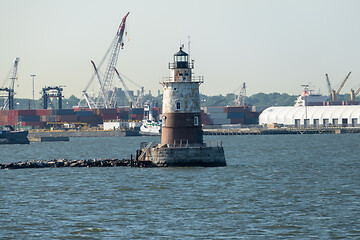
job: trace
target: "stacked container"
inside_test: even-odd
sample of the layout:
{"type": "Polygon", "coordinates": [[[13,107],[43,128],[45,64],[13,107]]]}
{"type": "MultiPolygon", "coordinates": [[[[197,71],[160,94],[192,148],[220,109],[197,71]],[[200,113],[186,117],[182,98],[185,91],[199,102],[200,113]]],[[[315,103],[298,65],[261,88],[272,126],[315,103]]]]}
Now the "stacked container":
{"type": "Polygon", "coordinates": [[[256,112],[252,112],[250,108],[247,106],[240,106],[238,107],[207,107],[203,108],[205,117],[202,114],[203,120],[203,124],[207,125],[206,121],[206,117],[207,117],[211,120],[211,124],[217,125],[234,124],[256,124],[258,121],[258,115],[260,115],[256,112]]]}
{"type": "Polygon", "coordinates": [[[225,107],[206,107],[205,109],[204,107],[204,112],[208,114],[208,115],[211,120],[212,124],[216,125],[229,124],[230,124],[230,120],[227,118],[227,114],[225,111],[225,107]]]}
{"type": "Polygon", "coordinates": [[[131,110],[132,120],[134,120],[141,121],[143,119],[144,115],[144,109],[142,108],[134,108],[132,109],[131,110]]]}
{"type": "MultiPolygon", "coordinates": [[[[92,126],[96,126],[103,123],[105,121],[117,120],[126,121],[130,120],[135,121],[141,121],[144,116],[144,108],[137,108],[121,107],[123,108],[105,109],[96,109],[80,108],[56,110],[47,109],[31,110],[0,110],[0,126],[9,125],[30,126],[34,128],[43,128],[49,122],[59,122],[74,123],[79,122],[86,123],[92,126]]],[[[201,114],[202,124],[207,125],[216,124],[214,125],[237,124],[258,124],[258,112],[251,112],[248,106],[241,106],[239,107],[206,107],[202,109],[201,114]]],[[[152,108],[153,117],[158,119],[163,110],[160,107],[152,108]]]]}

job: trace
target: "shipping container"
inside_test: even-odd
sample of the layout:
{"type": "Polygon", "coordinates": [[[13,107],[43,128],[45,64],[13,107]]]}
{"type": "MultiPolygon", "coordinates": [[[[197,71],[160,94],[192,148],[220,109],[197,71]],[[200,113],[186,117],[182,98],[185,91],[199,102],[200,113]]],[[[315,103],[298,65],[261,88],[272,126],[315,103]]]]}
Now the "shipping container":
{"type": "Polygon", "coordinates": [[[213,113],[209,113],[209,117],[212,119],[227,119],[227,113],[221,113],[215,112],[213,113]]]}
{"type": "Polygon", "coordinates": [[[95,126],[99,124],[102,124],[103,122],[101,118],[99,117],[101,116],[79,116],[78,119],[78,121],[83,123],[87,123],[93,126],[95,126]]]}
{"type": "Polygon", "coordinates": [[[130,108],[128,107],[124,107],[120,108],[117,108],[117,112],[120,113],[125,112],[129,112],[130,108]]]}
{"type": "Polygon", "coordinates": [[[212,119],[212,124],[229,124],[231,123],[230,119],[218,118],[212,118],[211,121],[212,119]]]}
{"type": "Polygon", "coordinates": [[[77,122],[78,120],[78,116],[76,115],[59,115],[59,121],[62,122],[77,122]]]}
{"type": "Polygon", "coordinates": [[[21,122],[40,122],[40,116],[36,115],[19,115],[18,117],[18,121],[21,122]]]}
{"type": "Polygon", "coordinates": [[[75,112],[77,116],[82,117],[90,116],[94,116],[94,113],[91,111],[79,111],[75,112]]]}
{"type": "Polygon", "coordinates": [[[224,113],[224,107],[204,107],[204,112],[207,113],[224,113]]]}
{"type": "Polygon", "coordinates": [[[246,106],[240,106],[238,107],[226,107],[224,108],[224,112],[231,113],[242,112],[249,111],[249,108],[246,106]]]}
{"type": "Polygon", "coordinates": [[[0,113],[0,117],[3,116],[8,116],[12,113],[11,112],[10,110],[1,110],[0,113]]]}
{"type": "Polygon", "coordinates": [[[52,114],[52,110],[50,109],[40,109],[36,110],[36,115],[43,115],[48,116],[52,114]]]}
{"type": "Polygon", "coordinates": [[[259,122],[259,113],[257,112],[248,112],[250,113],[246,113],[245,118],[245,124],[258,124],[259,122]]]}
{"type": "Polygon", "coordinates": [[[114,114],[101,114],[101,118],[103,121],[106,120],[114,120],[119,119],[118,115],[116,113],[114,114]]]}
{"type": "Polygon", "coordinates": [[[231,119],[234,118],[243,118],[245,117],[245,113],[243,112],[228,112],[227,114],[227,118],[231,119]]]}
{"type": "Polygon", "coordinates": [[[44,127],[44,123],[42,122],[21,122],[20,125],[23,126],[31,126],[33,128],[42,128],[44,127]]]}
{"type": "Polygon", "coordinates": [[[40,115],[40,121],[44,122],[48,122],[49,120],[49,115],[40,115]]]}
{"type": "Polygon", "coordinates": [[[132,114],[139,114],[143,115],[144,111],[144,109],[142,108],[133,108],[132,110],[131,108],[132,114]]]}
{"type": "Polygon", "coordinates": [[[56,122],[56,116],[54,115],[50,115],[49,118],[49,122],[56,122]]]}
{"type": "Polygon", "coordinates": [[[74,109],[59,109],[54,111],[54,115],[73,115],[75,114],[74,109]]]}
{"type": "Polygon", "coordinates": [[[82,111],[93,111],[93,109],[91,109],[83,107],[73,107],[73,109],[75,112],[82,111]]]}
{"type": "Polygon", "coordinates": [[[230,121],[231,124],[244,124],[245,122],[245,118],[231,118],[230,121]]]}
{"type": "Polygon", "coordinates": [[[36,114],[36,110],[17,110],[17,114],[23,116],[35,116],[36,114]]]}
{"type": "Polygon", "coordinates": [[[116,108],[112,108],[110,109],[95,109],[95,114],[98,115],[104,114],[105,115],[111,114],[115,114],[117,113],[117,109],[116,108]]]}

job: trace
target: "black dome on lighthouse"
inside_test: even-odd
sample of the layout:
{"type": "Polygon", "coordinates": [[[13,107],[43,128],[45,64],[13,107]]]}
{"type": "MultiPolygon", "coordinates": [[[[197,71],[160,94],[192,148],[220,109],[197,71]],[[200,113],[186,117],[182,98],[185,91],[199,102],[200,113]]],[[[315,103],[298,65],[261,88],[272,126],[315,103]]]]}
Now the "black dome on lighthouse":
{"type": "Polygon", "coordinates": [[[180,47],[180,51],[179,51],[175,54],[173,55],[176,56],[188,56],[188,54],[182,50],[182,47],[180,47]]]}

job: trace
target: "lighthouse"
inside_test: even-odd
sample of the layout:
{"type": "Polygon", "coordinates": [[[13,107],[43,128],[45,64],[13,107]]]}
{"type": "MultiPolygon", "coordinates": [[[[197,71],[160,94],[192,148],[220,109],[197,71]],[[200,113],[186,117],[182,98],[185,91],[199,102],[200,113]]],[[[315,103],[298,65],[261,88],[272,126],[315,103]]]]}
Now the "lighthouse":
{"type": "Polygon", "coordinates": [[[162,127],[161,144],[173,144],[182,143],[203,145],[203,139],[201,123],[201,113],[200,106],[199,87],[203,80],[203,76],[195,77],[192,74],[192,70],[194,66],[193,62],[189,62],[189,55],[180,48],[178,52],[174,54],[174,63],[169,63],[170,77],[161,83],[163,87],[162,127]]]}
{"type": "Polygon", "coordinates": [[[203,134],[201,120],[201,115],[199,89],[200,85],[205,82],[202,76],[195,77],[192,73],[194,66],[194,61],[189,59],[189,55],[181,49],[173,55],[173,63],[169,63],[170,76],[164,79],[161,83],[163,90],[162,119],[162,124],[161,143],[155,144],[151,142],[142,144],[136,155],[136,160],[140,162],[151,162],[153,166],[165,167],[166,166],[198,166],[211,167],[226,166],[224,151],[221,142],[213,142],[211,146],[203,142],[203,134]]]}

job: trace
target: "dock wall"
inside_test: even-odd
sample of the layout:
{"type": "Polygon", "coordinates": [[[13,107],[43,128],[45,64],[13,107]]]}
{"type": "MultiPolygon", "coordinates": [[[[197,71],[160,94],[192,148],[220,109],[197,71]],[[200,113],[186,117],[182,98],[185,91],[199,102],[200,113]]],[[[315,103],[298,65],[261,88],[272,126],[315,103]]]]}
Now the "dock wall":
{"type": "Polygon", "coordinates": [[[179,167],[186,166],[194,166],[213,167],[226,166],[225,157],[223,147],[155,147],[148,149],[143,159],[149,161],[160,167],[175,166],[179,167]]]}
{"type": "Polygon", "coordinates": [[[139,132],[135,130],[113,130],[109,131],[47,131],[29,132],[28,137],[29,138],[33,138],[52,137],[116,137],[135,136],[139,136],[139,132]]]}
{"type": "Polygon", "coordinates": [[[286,127],[282,128],[273,128],[275,129],[267,128],[246,128],[216,129],[203,129],[204,135],[262,135],[283,134],[332,134],[355,133],[360,133],[360,128],[356,127],[337,127],[329,128],[331,127],[325,128],[299,128],[286,127]]]}

